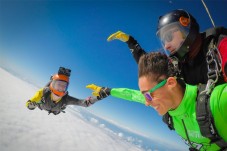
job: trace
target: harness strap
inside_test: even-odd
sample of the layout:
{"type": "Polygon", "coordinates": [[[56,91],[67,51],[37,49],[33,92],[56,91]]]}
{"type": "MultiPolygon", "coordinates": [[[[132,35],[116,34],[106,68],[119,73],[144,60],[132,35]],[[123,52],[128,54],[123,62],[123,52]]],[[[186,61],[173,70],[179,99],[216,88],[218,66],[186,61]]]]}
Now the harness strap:
{"type": "Polygon", "coordinates": [[[210,97],[209,95],[205,93],[206,85],[199,85],[198,89],[198,93],[196,109],[196,118],[200,128],[201,134],[205,137],[209,138],[211,141],[211,143],[213,143],[217,144],[220,148],[224,149],[227,148],[227,142],[224,141],[218,134],[214,124],[214,120],[210,109],[210,97]]]}
{"type": "Polygon", "coordinates": [[[221,26],[219,27],[211,28],[206,30],[205,33],[206,33],[206,37],[212,36],[217,37],[221,34],[227,35],[227,29],[221,26]]]}

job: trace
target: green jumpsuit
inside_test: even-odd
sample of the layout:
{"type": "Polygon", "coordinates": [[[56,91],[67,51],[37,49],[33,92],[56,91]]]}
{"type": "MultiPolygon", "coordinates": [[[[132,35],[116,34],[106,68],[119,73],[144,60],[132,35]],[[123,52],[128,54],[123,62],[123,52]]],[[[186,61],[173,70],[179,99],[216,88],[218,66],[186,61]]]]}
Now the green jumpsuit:
{"type": "MultiPolygon", "coordinates": [[[[196,119],[196,104],[198,88],[197,86],[193,86],[186,84],[186,88],[184,96],[179,106],[175,109],[167,112],[172,116],[174,128],[178,135],[180,135],[187,143],[188,141],[186,135],[186,130],[189,138],[194,148],[203,151],[215,151],[221,149],[217,145],[213,143],[211,144],[209,139],[202,136],[198,123],[196,119]]],[[[221,84],[223,85],[216,86],[212,92],[210,99],[210,107],[212,115],[213,115],[214,121],[218,133],[227,143],[227,84],[221,84]]],[[[136,90],[129,89],[123,88],[113,88],[110,92],[112,96],[123,99],[140,103],[145,104],[145,99],[143,95],[140,91],[136,90]]]]}

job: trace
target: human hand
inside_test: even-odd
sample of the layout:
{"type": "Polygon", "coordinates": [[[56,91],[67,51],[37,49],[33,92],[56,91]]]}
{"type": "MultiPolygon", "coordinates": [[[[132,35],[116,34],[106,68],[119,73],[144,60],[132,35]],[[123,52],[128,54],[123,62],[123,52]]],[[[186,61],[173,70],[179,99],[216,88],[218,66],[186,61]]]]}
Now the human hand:
{"type": "Polygon", "coordinates": [[[92,90],[93,90],[92,95],[96,96],[100,96],[100,94],[99,94],[101,89],[103,88],[101,87],[100,87],[94,84],[90,84],[85,87],[88,88],[92,90]]]}
{"type": "Polygon", "coordinates": [[[108,37],[107,41],[111,41],[117,39],[123,42],[127,42],[129,39],[129,35],[121,31],[118,31],[112,34],[108,37]]]}
{"type": "Polygon", "coordinates": [[[31,102],[33,101],[29,100],[26,102],[26,107],[31,110],[33,110],[38,106],[36,102],[31,102]]]}
{"type": "Polygon", "coordinates": [[[110,90],[112,89],[105,87],[101,87],[94,84],[90,84],[85,87],[88,88],[92,90],[93,90],[92,95],[97,96],[98,99],[102,99],[110,95],[110,90]]]}

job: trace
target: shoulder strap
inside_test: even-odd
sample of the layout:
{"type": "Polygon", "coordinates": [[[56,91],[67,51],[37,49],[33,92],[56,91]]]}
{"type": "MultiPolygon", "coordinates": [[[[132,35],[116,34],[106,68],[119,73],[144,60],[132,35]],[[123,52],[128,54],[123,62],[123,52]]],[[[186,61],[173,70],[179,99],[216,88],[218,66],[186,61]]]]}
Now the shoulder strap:
{"type": "Polygon", "coordinates": [[[211,28],[205,31],[205,37],[204,42],[205,40],[204,48],[203,48],[206,58],[208,73],[207,72],[208,78],[208,84],[211,86],[207,87],[209,86],[205,87],[210,89],[209,91],[207,90],[209,93],[209,95],[211,91],[214,87],[217,82],[224,82],[224,79],[222,73],[222,57],[217,47],[218,40],[221,34],[226,34],[227,36],[227,29],[223,27],[218,27],[214,28],[211,28]]]}
{"type": "Polygon", "coordinates": [[[200,128],[201,134],[205,137],[209,138],[211,141],[211,143],[216,143],[221,149],[227,148],[227,142],[224,141],[218,134],[214,124],[214,120],[210,109],[210,96],[206,93],[204,93],[206,88],[206,85],[199,85],[198,88],[198,93],[196,109],[196,118],[200,128]]]}
{"type": "Polygon", "coordinates": [[[208,49],[213,48],[214,48],[215,44],[217,47],[218,43],[218,42],[220,35],[227,35],[227,28],[221,27],[217,27],[208,29],[204,32],[205,36],[205,43],[208,43],[204,45],[208,45],[208,49]]]}
{"type": "Polygon", "coordinates": [[[169,114],[168,112],[164,115],[163,115],[162,119],[165,124],[167,124],[167,126],[168,126],[170,130],[175,130],[174,127],[172,118],[169,114]]]}
{"type": "Polygon", "coordinates": [[[217,37],[222,34],[227,35],[227,28],[221,27],[217,27],[208,29],[205,31],[206,35],[205,38],[206,36],[206,38],[211,36],[216,37],[217,37]]]}

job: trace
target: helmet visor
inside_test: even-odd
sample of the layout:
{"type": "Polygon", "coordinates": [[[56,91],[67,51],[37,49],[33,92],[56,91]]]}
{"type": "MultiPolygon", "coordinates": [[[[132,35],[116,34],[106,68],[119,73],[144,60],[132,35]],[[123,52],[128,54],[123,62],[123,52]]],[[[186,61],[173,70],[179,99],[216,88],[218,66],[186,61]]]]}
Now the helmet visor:
{"type": "Polygon", "coordinates": [[[56,80],[52,81],[52,86],[54,90],[61,92],[66,92],[68,87],[68,83],[64,81],[59,80],[56,80]]]}
{"type": "Polygon", "coordinates": [[[183,27],[179,22],[176,22],[169,24],[163,27],[159,30],[157,31],[157,35],[160,40],[161,43],[167,55],[171,55],[177,52],[182,45],[189,33],[189,27],[183,27]]]}

